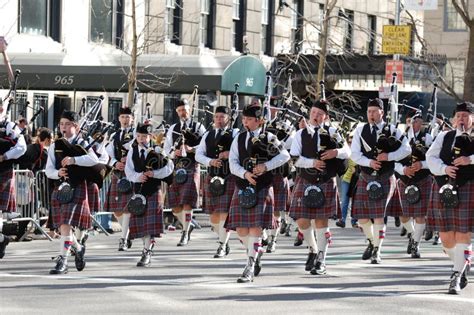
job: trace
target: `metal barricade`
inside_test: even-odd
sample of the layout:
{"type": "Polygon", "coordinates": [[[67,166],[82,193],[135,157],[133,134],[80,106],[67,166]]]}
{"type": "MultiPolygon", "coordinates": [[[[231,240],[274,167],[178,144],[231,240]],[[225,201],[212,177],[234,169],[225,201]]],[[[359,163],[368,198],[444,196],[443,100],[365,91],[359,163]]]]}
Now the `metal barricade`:
{"type": "Polygon", "coordinates": [[[104,227],[98,222],[97,218],[100,216],[106,215],[113,214],[113,212],[110,212],[104,211],[105,205],[108,197],[108,193],[110,188],[111,183],[112,173],[111,173],[103,180],[103,184],[99,192],[99,200],[100,208],[99,212],[97,212],[93,214],[91,214],[91,218],[95,226],[97,226],[105,235],[110,236],[110,232],[109,234],[104,227]]]}

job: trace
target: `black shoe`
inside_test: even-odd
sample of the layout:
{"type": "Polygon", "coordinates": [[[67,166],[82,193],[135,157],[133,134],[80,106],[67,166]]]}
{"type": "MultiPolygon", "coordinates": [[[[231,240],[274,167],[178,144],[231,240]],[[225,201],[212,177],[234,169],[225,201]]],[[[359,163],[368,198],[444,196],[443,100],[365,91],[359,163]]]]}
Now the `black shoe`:
{"type": "Polygon", "coordinates": [[[189,242],[191,238],[191,234],[195,228],[196,228],[194,224],[190,224],[189,229],[187,234],[188,238],[188,242],[189,242]]]}
{"type": "Polygon", "coordinates": [[[417,242],[413,242],[411,249],[411,258],[421,258],[421,255],[419,251],[419,243],[417,242]]]}
{"type": "Polygon", "coordinates": [[[244,283],[253,282],[254,277],[255,261],[253,257],[249,257],[248,263],[247,264],[243,272],[243,273],[237,280],[238,283],[244,283]]]}
{"type": "Polygon", "coordinates": [[[429,231],[425,230],[425,236],[424,234],[425,241],[428,241],[432,239],[433,237],[433,231],[429,231]]]}
{"type": "Polygon", "coordinates": [[[223,243],[219,243],[219,244],[216,254],[212,257],[217,258],[221,258],[226,256],[226,251],[225,253],[224,245],[223,243]]]}
{"type": "Polygon", "coordinates": [[[313,275],[325,275],[327,272],[325,263],[321,262],[322,261],[317,261],[314,266],[311,270],[310,273],[313,275]]]}
{"type": "Polygon", "coordinates": [[[263,255],[263,252],[258,252],[256,257],[255,262],[254,275],[255,277],[259,275],[261,271],[262,267],[261,259],[263,255]]]}
{"type": "Polygon", "coordinates": [[[85,268],[86,264],[84,257],[86,249],[85,245],[84,247],[83,245],[80,251],[76,251],[75,262],[75,266],[78,271],[82,271],[85,268]]]}
{"type": "Polygon", "coordinates": [[[228,243],[226,245],[225,252],[226,256],[229,255],[230,251],[230,247],[228,243]]]}
{"type": "Polygon", "coordinates": [[[188,233],[186,231],[182,231],[181,239],[180,240],[178,244],[176,245],[180,247],[182,246],[186,246],[188,243],[188,233]]]}
{"type": "Polygon", "coordinates": [[[412,248],[414,241],[412,237],[411,238],[411,233],[409,233],[408,236],[409,236],[408,239],[409,237],[407,248],[407,254],[411,254],[412,250],[412,248]]]}
{"type": "Polygon", "coordinates": [[[400,227],[401,224],[400,219],[399,217],[395,217],[395,225],[396,227],[400,227]]]}
{"type": "Polygon", "coordinates": [[[432,245],[439,245],[441,243],[439,234],[437,231],[434,236],[434,239],[432,245]]]}
{"type": "Polygon", "coordinates": [[[128,243],[124,240],[126,239],[120,238],[119,243],[118,251],[126,251],[128,248],[127,244],[125,243],[128,243]]]}
{"type": "Polygon", "coordinates": [[[371,241],[369,239],[368,241],[369,243],[366,249],[363,254],[362,259],[363,260],[367,260],[371,258],[373,253],[374,247],[371,241]]]}
{"type": "Polygon", "coordinates": [[[68,271],[67,262],[63,256],[60,255],[56,257],[56,266],[48,272],[50,273],[48,274],[66,274],[68,271]]]}
{"type": "Polygon", "coordinates": [[[405,236],[407,233],[407,231],[405,227],[402,227],[400,234],[401,237],[405,236]]]}
{"type": "Polygon", "coordinates": [[[2,242],[0,242],[0,259],[2,259],[3,258],[5,254],[5,250],[10,241],[10,238],[8,236],[4,235],[4,241],[2,242]]]}
{"type": "Polygon", "coordinates": [[[303,243],[304,238],[302,234],[298,233],[296,238],[294,242],[294,246],[301,246],[303,243]]]}
{"type": "Polygon", "coordinates": [[[269,237],[265,238],[267,239],[262,239],[261,243],[262,247],[267,246],[268,246],[269,242],[269,237]]]}
{"type": "Polygon", "coordinates": [[[107,228],[109,229],[105,229],[105,231],[112,235],[113,234],[115,233],[113,229],[111,228],[107,228]]]}
{"type": "Polygon", "coordinates": [[[313,252],[309,252],[308,255],[305,265],[305,271],[311,271],[312,267],[313,268],[315,260],[317,256],[317,254],[313,252]]]}
{"type": "Polygon", "coordinates": [[[460,285],[461,277],[459,274],[459,272],[453,272],[453,273],[451,276],[451,280],[448,291],[449,294],[453,294],[456,295],[460,293],[461,289],[460,285]]]}
{"type": "Polygon", "coordinates": [[[127,239],[127,247],[129,250],[132,246],[132,241],[129,239],[127,239]]]}
{"type": "Polygon", "coordinates": [[[287,225],[285,220],[283,219],[282,219],[280,228],[279,232],[282,236],[283,235],[286,233],[287,225]]]}
{"type": "Polygon", "coordinates": [[[346,224],[345,225],[345,221],[341,220],[338,220],[338,222],[337,220],[335,224],[337,224],[335,225],[341,228],[345,228],[346,224]]]}
{"type": "Polygon", "coordinates": [[[276,241],[274,236],[272,236],[272,239],[267,246],[266,251],[267,253],[271,253],[275,252],[276,248],[276,241]]]}
{"type": "Polygon", "coordinates": [[[461,290],[465,288],[468,284],[468,278],[467,276],[470,270],[470,265],[467,265],[464,270],[461,276],[460,282],[460,286],[461,290]]]}
{"type": "Polygon", "coordinates": [[[140,260],[137,264],[137,267],[149,267],[151,263],[151,257],[152,251],[147,249],[143,249],[142,255],[140,260]]]}
{"type": "Polygon", "coordinates": [[[371,259],[371,264],[380,264],[382,260],[381,259],[378,247],[374,247],[374,248],[371,259]]]}

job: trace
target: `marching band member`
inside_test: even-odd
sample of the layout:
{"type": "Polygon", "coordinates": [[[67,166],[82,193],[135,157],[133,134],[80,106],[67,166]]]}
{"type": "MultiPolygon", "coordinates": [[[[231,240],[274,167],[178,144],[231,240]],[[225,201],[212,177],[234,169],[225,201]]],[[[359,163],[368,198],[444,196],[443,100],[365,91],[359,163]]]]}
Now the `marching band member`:
{"type": "Polygon", "coordinates": [[[324,124],[328,116],[327,101],[322,100],[313,103],[310,112],[309,126],[298,131],[293,141],[291,149],[291,156],[297,157],[296,166],[299,179],[294,189],[290,210],[290,214],[296,221],[300,230],[309,246],[309,252],[305,269],[315,275],[321,275],[326,274],[326,266],[325,261],[329,244],[331,240],[331,235],[328,225],[328,219],[336,215],[339,204],[339,200],[336,182],[336,176],[343,165],[343,161],[349,157],[350,149],[336,129],[324,124]],[[316,241],[311,223],[313,219],[315,224],[316,241]]]}
{"type": "Polygon", "coordinates": [[[235,177],[230,175],[229,162],[229,151],[233,140],[240,131],[237,129],[233,129],[229,124],[229,108],[225,106],[217,106],[213,117],[214,125],[214,129],[204,134],[196,151],[195,160],[208,168],[208,174],[205,181],[205,187],[204,194],[206,211],[210,214],[210,221],[214,231],[217,235],[219,240],[219,245],[214,258],[221,258],[229,254],[230,248],[228,244],[230,233],[224,226],[227,217],[235,186],[235,177]]]}
{"type": "Polygon", "coordinates": [[[177,103],[176,111],[181,122],[172,125],[167,132],[166,139],[164,145],[164,153],[174,160],[175,168],[175,175],[172,183],[168,188],[168,204],[183,227],[181,238],[177,246],[187,246],[191,233],[194,228],[192,222],[192,209],[198,207],[198,194],[200,186],[200,166],[195,160],[195,150],[206,130],[203,125],[192,120],[190,107],[184,98],[177,103]]]}
{"type": "Polygon", "coordinates": [[[395,163],[395,171],[399,174],[400,178],[398,182],[399,198],[402,206],[403,216],[399,217],[409,236],[409,241],[407,249],[407,253],[413,258],[420,258],[419,246],[426,226],[425,218],[427,213],[432,182],[432,177],[427,165],[425,153],[433,141],[431,136],[423,126],[423,120],[421,112],[407,114],[407,124],[409,127],[406,133],[412,152],[410,156],[399,162],[395,163]]]}
{"type": "Polygon", "coordinates": [[[119,112],[120,131],[119,129],[111,136],[111,140],[106,147],[107,154],[110,155],[109,166],[113,167],[113,171],[111,179],[111,183],[106,202],[106,209],[114,213],[121,226],[122,234],[119,242],[118,251],[124,251],[131,247],[132,243],[128,236],[129,236],[130,213],[126,210],[126,206],[132,195],[132,188],[125,176],[126,156],[134,137],[133,116],[131,109],[127,107],[122,107],[119,112]]]}
{"type": "MultiPolygon", "coordinates": [[[[72,157],[70,152],[66,152],[62,149],[58,149],[58,143],[59,139],[51,145],[48,151],[48,158],[45,171],[48,178],[55,180],[55,187],[52,193],[51,216],[54,228],[59,228],[61,236],[60,245],[60,253],[56,259],[56,265],[54,269],[50,270],[50,274],[63,274],[68,272],[68,256],[70,252],[71,246],[75,248],[75,266],[78,271],[82,271],[85,266],[84,256],[85,252],[85,247],[80,244],[75,236],[72,232],[72,227],[88,230],[91,226],[90,211],[87,193],[87,184],[85,179],[74,179],[78,181],[77,187],[73,187],[72,194],[72,200],[66,200],[60,201],[62,198],[59,188],[67,187],[62,185],[59,180],[62,178],[73,179],[70,175],[68,167],[75,165],[85,167],[90,167],[98,164],[98,159],[91,148],[86,154],[72,157]]],[[[64,111],[61,115],[59,124],[61,133],[69,144],[77,141],[78,123],[78,118],[76,113],[71,111],[64,111]]]]}
{"type": "Polygon", "coordinates": [[[471,235],[474,230],[473,200],[474,192],[474,152],[473,129],[474,110],[471,103],[464,102],[456,106],[454,118],[456,129],[439,133],[426,155],[428,167],[435,177],[428,216],[430,221],[433,221],[436,230],[440,232],[444,252],[448,255],[454,265],[448,292],[452,294],[458,294],[464,289],[468,282],[467,274],[470,266],[472,251],[471,235]]]}
{"type": "Polygon", "coordinates": [[[9,117],[5,116],[2,104],[0,102],[0,149],[2,153],[0,156],[0,259],[4,257],[6,246],[10,243],[10,238],[2,233],[4,216],[9,216],[9,213],[16,212],[15,187],[15,182],[13,170],[13,165],[14,161],[22,156],[26,151],[27,145],[23,136],[15,126],[15,124],[9,121],[9,117]]]}
{"type": "Polygon", "coordinates": [[[408,141],[395,126],[386,123],[383,119],[383,102],[379,99],[369,100],[367,107],[368,123],[356,128],[351,147],[351,159],[360,166],[361,171],[353,202],[353,215],[359,219],[359,223],[369,243],[362,257],[363,260],[371,259],[372,265],[381,263],[380,255],[382,243],[385,237],[385,228],[384,219],[387,208],[391,206],[391,202],[396,186],[396,182],[394,174],[394,162],[402,159],[409,155],[411,150],[408,141]],[[389,137],[394,137],[394,141],[389,141],[389,137]],[[375,220],[373,225],[371,219],[375,220]]]}
{"type": "Polygon", "coordinates": [[[227,227],[236,230],[242,243],[247,250],[248,262],[241,276],[236,282],[243,283],[253,281],[254,276],[258,276],[261,270],[261,257],[263,253],[261,245],[262,228],[273,228],[273,217],[274,197],[272,183],[272,175],[270,171],[286,163],[290,158],[289,153],[284,149],[280,148],[280,143],[276,136],[266,131],[262,132],[263,115],[263,108],[257,103],[244,107],[242,114],[242,122],[247,131],[238,135],[232,143],[229,159],[231,173],[236,176],[236,186],[232,199],[228,220],[227,227]]]}
{"type": "MultiPolygon", "coordinates": [[[[146,198],[144,213],[132,213],[130,220],[130,239],[142,238],[144,245],[141,258],[136,267],[150,267],[152,251],[155,244],[155,237],[159,237],[164,232],[163,221],[163,197],[161,189],[161,180],[171,175],[173,171],[174,166],[171,160],[166,159],[149,146],[152,126],[147,124],[138,124],[136,131],[136,138],[127,154],[125,166],[125,172],[128,179],[133,183],[135,193],[139,193],[146,198]],[[166,164],[153,167],[153,163],[160,164],[158,160],[161,157],[166,164]]],[[[135,204],[129,204],[129,210],[130,212],[135,204]]]]}

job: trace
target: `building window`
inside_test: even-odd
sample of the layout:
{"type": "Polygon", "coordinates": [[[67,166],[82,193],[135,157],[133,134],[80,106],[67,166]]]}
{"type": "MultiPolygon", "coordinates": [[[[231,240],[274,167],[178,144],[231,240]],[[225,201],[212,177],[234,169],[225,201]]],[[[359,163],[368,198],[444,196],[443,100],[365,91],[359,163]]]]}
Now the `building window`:
{"type": "MultiPolygon", "coordinates": [[[[444,31],[459,31],[457,32],[467,31],[467,26],[461,16],[456,10],[451,0],[444,0],[445,4],[444,23],[444,31]]],[[[466,7],[469,7],[469,4],[467,0],[466,3],[466,7]]]]}
{"type": "Polygon", "coordinates": [[[261,52],[269,56],[273,56],[273,39],[274,17],[274,7],[275,3],[274,0],[262,0],[262,18],[261,25],[262,23],[261,34],[261,52]]]}
{"type": "Polygon", "coordinates": [[[213,48],[214,30],[215,18],[216,0],[201,0],[201,8],[200,31],[200,45],[204,47],[213,48]]]}
{"type": "Polygon", "coordinates": [[[33,96],[33,107],[34,113],[38,112],[38,111],[41,107],[43,108],[42,113],[38,115],[33,123],[33,125],[32,129],[33,133],[32,134],[34,135],[36,131],[39,127],[43,127],[47,126],[48,121],[48,94],[36,93],[33,96]]]}
{"type": "Polygon", "coordinates": [[[376,16],[374,15],[368,15],[368,27],[369,31],[368,50],[368,55],[372,55],[376,53],[376,43],[377,29],[377,25],[376,16]]]}
{"type": "Polygon", "coordinates": [[[304,9],[303,11],[304,5],[304,1],[300,0],[293,0],[293,6],[291,12],[291,32],[292,50],[295,54],[299,52],[302,45],[303,39],[303,29],[304,9]]]}
{"type": "Polygon", "coordinates": [[[342,30],[344,38],[344,49],[351,51],[353,47],[353,32],[354,16],[354,12],[350,10],[345,10],[341,9],[340,11],[339,9],[339,15],[340,19],[344,22],[340,25],[342,25],[342,30]]]}
{"type": "Polygon", "coordinates": [[[60,38],[60,16],[61,0],[19,0],[19,11],[18,32],[24,34],[48,36],[54,40],[59,42],[60,38]]]}
{"type": "Polygon", "coordinates": [[[124,7],[123,0],[91,0],[90,13],[90,40],[93,42],[102,44],[103,43],[115,45],[121,49],[123,45],[122,37],[123,33],[123,19],[124,7]]]}
{"type": "Polygon", "coordinates": [[[123,103],[123,99],[121,98],[113,97],[109,97],[108,100],[108,122],[117,122],[118,120],[120,108],[121,108],[123,103]]]}
{"type": "Polygon", "coordinates": [[[237,51],[244,52],[243,38],[245,29],[245,18],[244,14],[246,5],[245,4],[245,0],[233,0],[232,13],[233,24],[232,25],[232,47],[237,51]]]}
{"type": "Polygon", "coordinates": [[[16,103],[14,102],[11,108],[11,121],[15,121],[21,117],[26,118],[27,112],[27,93],[25,92],[17,92],[16,97],[16,103]]]}
{"type": "Polygon", "coordinates": [[[180,46],[181,38],[181,32],[182,10],[182,0],[166,0],[165,25],[165,35],[166,39],[175,44],[180,46]]]}
{"type": "Polygon", "coordinates": [[[388,25],[395,25],[395,20],[393,19],[389,19],[388,23],[390,24],[388,25]]]}
{"type": "Polygon", "coordinates": [[[164,107],[163,119],[169,124],[177,123],[179,120],[178,116],[176,112],[176,105],[177,103],[180,99],[180,94],[165,94],[164,97],[164,107]]]}

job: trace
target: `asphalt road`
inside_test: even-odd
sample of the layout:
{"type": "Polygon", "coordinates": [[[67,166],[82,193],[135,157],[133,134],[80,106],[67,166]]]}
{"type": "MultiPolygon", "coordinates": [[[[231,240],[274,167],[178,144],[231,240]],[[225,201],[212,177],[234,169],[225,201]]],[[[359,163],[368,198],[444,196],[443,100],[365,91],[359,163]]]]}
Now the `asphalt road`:
{"type": "Polygon", "coordinates": [[[207,227],[194,231],[189,245],[184,248],[176,247],[179,237],[179,231],[169,232],[158,241],[150,268],[140,269],[134,266],[140,257],[141,241],[136,241],[129,252],[117,252],[119,233],[108,237],[102,234],[91,236],[88,241],[86,270],[79,272],[75,271],[73,257],[69,262],[70,272],[62,276],[52,276],[47,273],[54,264],[50,257],[56,256],[59,245],[58,241],[35,240],[31,242],[11,243],[4,259],[0,260],[0,314],[76,314],[80,313],[147,314],[189,313],[198,314],[314,314],[319,311],[328,314],[349,312],[353,314],[469,314],[474,308],[474,283],[470,284],[459,296],[446,295],[450,273],[449,261],[442,252],[440,245],[434,246],[427,242],[422,243],[422,259],[412,260],[406,253],[406,239],[399,236],[396,228],[390,223],[382,254],[383,264],[374,266],[360,259],[365,246],[360,230],[333,228],[333,243],[328,256],[328,276],[313,276],[303,270],[307,252],[305,247],[293,247],[293,238],[280,236],[276,253],[264,254],[262,274],[251,284],[239,284],[235,281],[242,271],[246,261],[244,251],[234,234],[231,239],[231,255],[222,259],[212,258],[216,248],[215,234],[207,227]]]}

